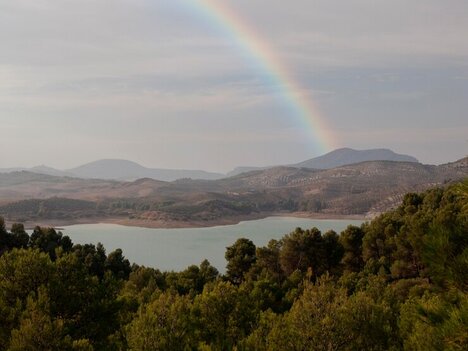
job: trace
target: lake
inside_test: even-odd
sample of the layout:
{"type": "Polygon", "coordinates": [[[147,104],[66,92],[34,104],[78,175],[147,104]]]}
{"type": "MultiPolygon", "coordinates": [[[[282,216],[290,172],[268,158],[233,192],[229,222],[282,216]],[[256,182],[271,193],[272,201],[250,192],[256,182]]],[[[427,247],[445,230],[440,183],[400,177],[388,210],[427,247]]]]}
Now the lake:
{"type": "Polygon", "coordinates": [[[272,239],[280,239],[283,235],[293,231],[296,227],[307,228],[317,227],[323,233],[331,228],[339,233],[350,224],[359,225],[363,222],[359,220],[326,220],[285,217],[269,217],[264,219],[240,222],[239,224],[204,228],[150,229],[151,228],[130,227],[112,224],[91,224],[67,226],[63,228],[62,232],[70,237],[75,244],[96,243],[101,242],[109,253],[117,248],[121,248],[125,257],[138,264],[165,270],[182,270],[193,264],[199,265],[204,258],[208,259],[220,272],[224,273],[226,262],[224,256],[226,247],[232,245],[237,239],[242,237],[251,239],[258,246],[264,246],[272,239]]]}

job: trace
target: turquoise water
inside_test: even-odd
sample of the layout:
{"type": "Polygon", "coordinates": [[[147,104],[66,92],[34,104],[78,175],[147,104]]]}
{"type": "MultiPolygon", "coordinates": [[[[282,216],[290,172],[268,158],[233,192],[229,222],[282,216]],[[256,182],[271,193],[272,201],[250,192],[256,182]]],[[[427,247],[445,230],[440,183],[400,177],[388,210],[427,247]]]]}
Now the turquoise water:
{"type": "Polygon", "coordinates": [[[221,272],[225,271],[226,262],[224,256],[226,247],[232,245],[237,239],[242,237],[251,239],[258,246],[264,246],[272,239],[277,239],[292,231],[297,227],[308,228],[316,227],[323,232],[332,229],[339,233],[350,224],[360,225],[363,221],[353,220],[323,220],[282,217],[270,217],[265,219],[241,222],[239,224],[206,228],[160,229],[154,229],[135,227],[130,227],[112,224],[94,224],[76,225],[64,227],[63,233],[71,238],[74,243],[78,244],[102,242],[108,253],[118,248],[122,249],[125,257],[138,264],[165,270],[182,270],[192,264],[198,265],[205,258],[221,272]]]}

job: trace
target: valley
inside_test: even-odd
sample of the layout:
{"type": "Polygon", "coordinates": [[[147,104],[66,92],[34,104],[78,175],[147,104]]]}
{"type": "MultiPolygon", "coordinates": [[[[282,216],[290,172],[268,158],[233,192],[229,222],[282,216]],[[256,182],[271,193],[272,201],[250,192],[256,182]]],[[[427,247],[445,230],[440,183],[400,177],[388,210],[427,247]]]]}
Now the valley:
{"type": "Polygon", "coordinates": [[[355,219],[370,218],[399,205],[404,193],[422,191],[433,186],[443,186],[464,178],[468,175],[468,157],[455,162],[437,166],[408,162],[386,161],[369,161],[327,169],[296,168],[284,166],[252,171],[225,178],[213,180],[197,180],[185,178],[170,182],[144,178],[133,181],[120,181],[108,179],[87,179],[39,174],[26,171],[6,173],[0,173],[0,216],[4,216],[8,223],[23,222],[32,226],[36,224],[59,226],[81,223],[111,223],[154,228],[201,227],[237,223],[242,220],[257,219],[275,215],[289,215],[314,218],[351,218],[355,219]]]}

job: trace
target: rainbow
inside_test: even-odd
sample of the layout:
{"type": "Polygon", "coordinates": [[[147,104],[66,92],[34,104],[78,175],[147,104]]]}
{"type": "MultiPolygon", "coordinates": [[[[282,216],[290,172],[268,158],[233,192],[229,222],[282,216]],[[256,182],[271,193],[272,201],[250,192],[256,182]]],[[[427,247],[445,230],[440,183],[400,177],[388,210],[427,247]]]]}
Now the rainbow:
{"type": "Polygon", "coordinates": [[[305,128],[310,135],[314,145],[314,151],[324,153],[336,147],[335,141],[336,139],[332,134],[330,129],[326,124],[326,120],[321,115],[317,107],[309,98],[307,93],[293,77],[287,68],[280,60],[265,40],[262,40],[253,29],[248,26],[224,1],[214,0],[192,0],[188,1],[199,10],[230,37],[238,46],[246,51],[256,62],[263,70],[264,75],[269,79],[269,83],[279,88],[284,100],[288,105],[294,115],[301,122],[301,128],[305,128]]]}

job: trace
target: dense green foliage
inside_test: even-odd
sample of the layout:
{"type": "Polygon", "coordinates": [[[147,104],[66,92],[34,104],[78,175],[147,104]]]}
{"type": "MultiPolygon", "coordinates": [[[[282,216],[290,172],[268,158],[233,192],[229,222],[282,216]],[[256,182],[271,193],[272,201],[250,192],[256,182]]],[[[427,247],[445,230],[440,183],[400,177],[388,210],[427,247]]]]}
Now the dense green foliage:
{"type": "Polygon", "coordinates": [[[36,227],[29,237],[21,224],[14,224],[9,232],[0,217],[0,349],[7,350],[350,350],[468,350],[468,181],[445,189],[433,189],[421,194],[408,194],[400,207],[358,227],[350,226],[339,235],[331,230],[323,234],[316,228],[305,230],[298,228],[280,240],[271,240],[267,246],[257,248],[250,240],[240,239],[226,250],[227,273],[223,276],[205,260],[198,266],[193,265],[181,272],[161,272],[156,269],[130,264],[119,249],[107,255],[103,245],[73,245],[70,239],[53,229],[36,227]]]}

